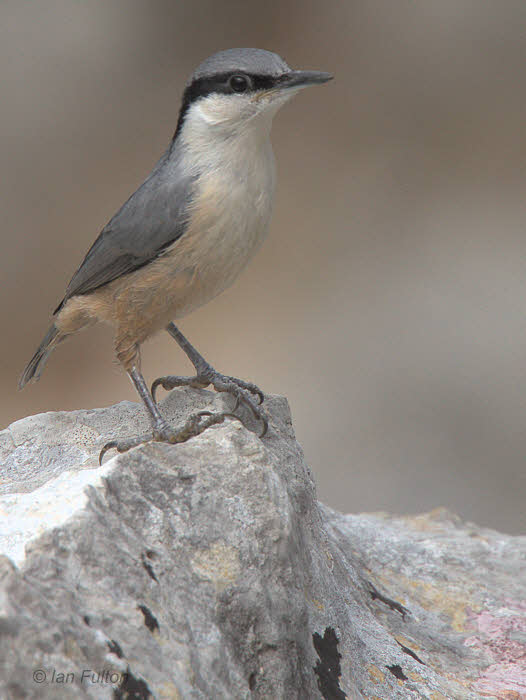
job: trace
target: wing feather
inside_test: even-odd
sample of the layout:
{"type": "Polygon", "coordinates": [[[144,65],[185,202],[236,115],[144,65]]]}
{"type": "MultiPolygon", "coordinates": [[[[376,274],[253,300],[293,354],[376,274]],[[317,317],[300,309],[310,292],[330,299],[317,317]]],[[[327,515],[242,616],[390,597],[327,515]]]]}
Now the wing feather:
{"type": "Polygon", "coordinates": [[[184,234],[188,220],[188,209],[197,176],[185,176],[182,172],[180,155],[175,142],[163,155],[146,180],[125,203],[104,228],[89,250],[82,263],[68,285],[64,298],[55,311],[56,314],[68,299],[76,295],[86,294],[120,277],[141,267],[157,257],[169,246],[184,234]]]}

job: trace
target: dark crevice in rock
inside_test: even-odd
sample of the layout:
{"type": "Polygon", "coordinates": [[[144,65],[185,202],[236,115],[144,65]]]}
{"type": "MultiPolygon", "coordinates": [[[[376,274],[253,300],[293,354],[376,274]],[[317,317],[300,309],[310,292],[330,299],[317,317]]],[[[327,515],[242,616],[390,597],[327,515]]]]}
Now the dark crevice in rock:
{"type": "Polygon", "coordinates": [[[153,568],[144,555],[142,555],[141,558],[143,568],[145,569],[148,574],[155,582],[159,583],[159,582],[153,569],[153,568]]]}
{"type": "Polygon", "coordinates": [[[84,615],[82,619],[87,626],[91,626],[91,622],[89,617],[88,615],[84,615]]]}
{"type": "Polygon", "coordinates": [[[144,617],[144,621],[146,626],[152,633],[156,630],[159,630],[159,625],[157,620],[148,608],[144,605],[140,604],[137,608],[143,613],[144,617]]]}
{"type": "Polygon", "coordinates": [[[121,647],[118,642],[112,639],[106,643],[110,652],[116,655],[120,658],[123,658],[124,655],[121,647]]]}
{"type": "Polygon", "coordinates": [[[339,683],[339,679],[341,675],[341,667],[340,663],[341,655],[338,650],[338,638],[335,631],[332,627],[326,627],[323,638],[319,633],[314,633],[312,637],[314,646],[319,657],[319,660],[313,669],[317,677],[317,685],[322,695],[325,700],[345,700],[346,696],[340,687],[339,683]]]}
{"type": "Polygon", "coordinates": [[[414,651],[400,643],[398,640],[396,640],[402,651],[412,657],[422,665],[426,665],[418,656],[414,651]]]}
{"type": "Polygon", "coordinates": [[[390,666],[386,666],[387,669],[398,679],[403,681],[407,680],[407,676],[404,673],[400,665],[396,664],[394,664],[390,666]]]}
{"type": "Polygon", "coordinates": [[[250,674],[248,681],[249,688],[252,692],[255,688],[256,684],[257,674],[254,672],[250,674]]]}
{"type": "Polygon", "coordinates": [[[381,602],[388,606],[391,610],[395,611],[401,614],[403,619],[405,620],[406,616],[409,615],[409,610],[399,603],[385,596],[381,593],[368,581],[369,593],[372,599],[373,600],[377,599],[381,602]]]}
{"type": "Polygon", "coordinates": [[[131,672],[130,668],[128,667],[127,672],[123,676],[123,680],[120,686],[114,689],[113,694],[115,700],[151,700],[154,696],[145,681],[134,676],[131,672]]]}

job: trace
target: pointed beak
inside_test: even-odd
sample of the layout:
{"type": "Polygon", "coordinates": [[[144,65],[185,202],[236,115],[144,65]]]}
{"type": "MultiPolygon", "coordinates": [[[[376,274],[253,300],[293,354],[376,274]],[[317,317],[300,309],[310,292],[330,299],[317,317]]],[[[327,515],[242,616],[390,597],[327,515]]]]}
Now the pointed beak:
{"type": "Polygon", "coordinates": [[[326,72],[316,71],[306,71],[296,70],[282,76],[279,83],[279,88],[287,89],[290,88],[301,88],[317,84],[321,84],[333,79],[332,75],[326,72]]]}

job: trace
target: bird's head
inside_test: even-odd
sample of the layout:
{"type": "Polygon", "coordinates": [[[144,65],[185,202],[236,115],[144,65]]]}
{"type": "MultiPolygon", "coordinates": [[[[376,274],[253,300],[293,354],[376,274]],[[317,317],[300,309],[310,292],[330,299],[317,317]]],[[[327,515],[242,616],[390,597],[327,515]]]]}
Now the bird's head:
{"type": "Polygon", "coordinates": [[[330,74],[318,71],[293,70],[276,54],[262,49],[242,48],[222,51],[213,55],[200,64],[188,82],[184,94],[176,133],[176,137],[182,132],[186,123],[191,122],[213,132],[229,136],[245,132],[250,128],[269,128],[273,117],[278,109],[302,88],[326,82],[332,78],[330,74]]]}

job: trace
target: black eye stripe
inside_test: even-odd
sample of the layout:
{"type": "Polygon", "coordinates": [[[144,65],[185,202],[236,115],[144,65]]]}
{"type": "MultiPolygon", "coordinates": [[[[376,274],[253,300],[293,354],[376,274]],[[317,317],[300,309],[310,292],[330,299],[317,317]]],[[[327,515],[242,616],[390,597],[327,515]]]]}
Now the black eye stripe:
{"type": "Polygon", "coordinates": [[[239,94],[247,94],[260,90],[270,89],[279,84],[281,80],[281,76],[262,75],[243,73],[240,71],[231,71],[225,73],[206,76],[193,80],[186,88],[184,92],[177,127],[174,138],[176,138],[181,129],[187,112],[191,104],[195,101],[214,93],[221,94],[236,94],[232,89],[229,82],[233,76],[245,76],[249,79],[250,84],[247,90],[239,94]]]}
{"type": "Polygon", "coordinates": [[[251,84],[249,88],[253,90],[269,89],[279,83],[281,76],[254,75],[238,72],[227,73],[206,77],[199,78],[195,80],[186,88],[184,96],[184,102],[188,99],[190,103],[196,99],[206,96],[213,93],[228,94],[230,91],[230,80],[235,77],[246,77],[251,84]]]}

